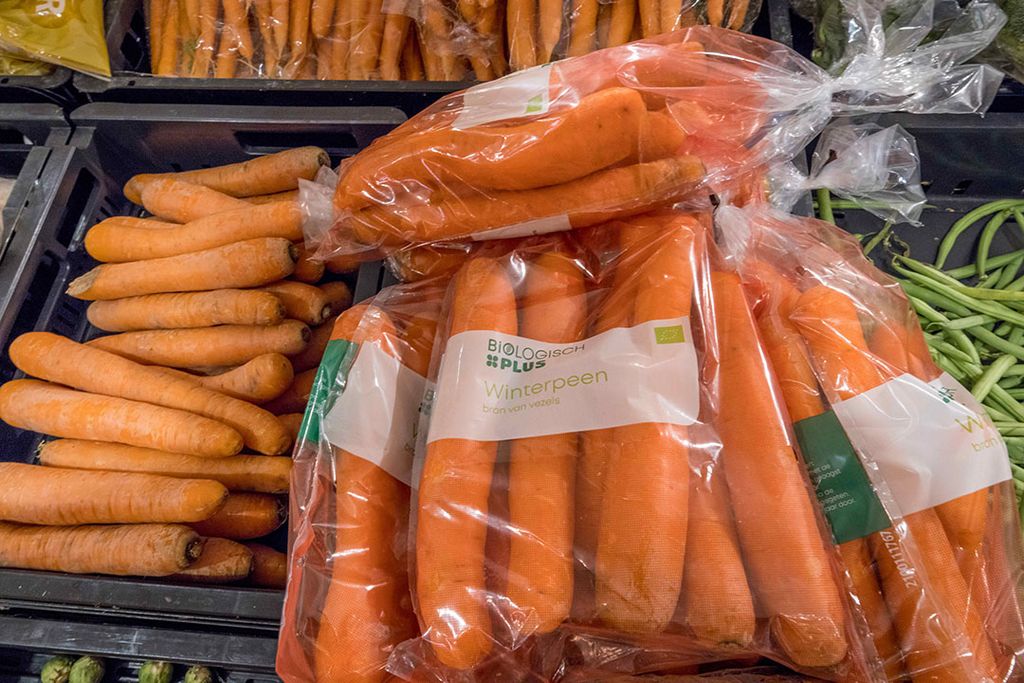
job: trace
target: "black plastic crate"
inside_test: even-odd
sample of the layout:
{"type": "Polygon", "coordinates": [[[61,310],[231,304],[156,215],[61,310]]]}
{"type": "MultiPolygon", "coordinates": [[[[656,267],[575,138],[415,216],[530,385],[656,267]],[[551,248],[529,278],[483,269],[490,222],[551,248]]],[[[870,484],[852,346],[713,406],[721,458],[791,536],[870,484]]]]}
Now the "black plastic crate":
{"type": "Polygon", "coordinates": [[[73,87],[72,71],[64,67],[55,67],[51,73],[40,76],[24,76],[0,74],[0,103],[52,103],[64,106],[72,106],[76,101],[78,96],[73,87]]]}
{"type": "MultiPolygon", "coordinates": [[[[359,150],[404,120],[402,112],[386,108],[305,109],[301,108],[128,105],[101,103],[84,106],[72,114],[75,130],[68,146],[53,148],[39,181],[42,200],[36,212],[19,217],[7,255],[0,262],[0,383],[18,375],[6,353],[11,339],[29,330],[48,330],[80,340],[96,335],[84,316],[86,304],[63,294],[69,281],[95,265],[82,246],[84,231],[105,217],[137,212],[121,195],[122,184],[134,173],[218,165],[303,144],[316,144],[329,150],[335,163],[359,150]]],[[[31,623],[51,645],[63,637],[92,637],[93,624],[68,623],[66,635],[60,628],[64,618],[133,619],[133,623],[174,623],[183,628],[211,628],[208,639],[227,629],[255,629],[273,641],[280,617],[282,591],[255,588],[187,586],[155,580],[61,574],[18,570],[0,570],[0,608],[38,615],[31,623]]],[[[41,436],[0,424],[0,459],[31,462],[41,436]]],[[[13,645],[19,629],[0,619],[0,646],[13,645]]]]}
{"type": "MultiPolygon", "coordinates": [[[[997,199],[1024,198],[1024,115],[1009,113],[990,113],[984,117],[965,115],[928,116],[892,115],[878,118],[880,125],[900,124],[916,138],[921,158],[922,181],[930,208],[925,209],[919,226],[901,224],[893,232],[910,246],[912,256],[928,262],[934,261],[939,243],[953,224],[967,212],[983,204],[997,199]]],[[[837,223],[854,233],[873,233],[884,227],[881,220],[864,211],[836,211],[837,223]]],[[[948,267],[955,267],[973,261],[974,251],[984,220],[961,236],[948,259],[948,267]]],[[[991,251],[992,255],[1024,247],[1024,239],[1011,220],[996,235],[991,251]]],[[[874,256],[882,266],[885,258],[881,249],[874,256]]]]}

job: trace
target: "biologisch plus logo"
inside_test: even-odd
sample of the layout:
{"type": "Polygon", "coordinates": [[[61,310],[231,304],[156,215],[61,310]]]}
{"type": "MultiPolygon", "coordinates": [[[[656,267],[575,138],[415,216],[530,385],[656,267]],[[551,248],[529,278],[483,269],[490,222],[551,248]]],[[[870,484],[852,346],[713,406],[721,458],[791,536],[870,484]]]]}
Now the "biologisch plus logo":
{"type": "Polygon", "coordinates": [[[496,339],[489,339],[485,361],[487,367],[503,370],[510,370],[514,373],[525,373],[544,368],[549,360],[581,352],[585,347],[584,343],[561,347],[546,348],[496,339]]]}

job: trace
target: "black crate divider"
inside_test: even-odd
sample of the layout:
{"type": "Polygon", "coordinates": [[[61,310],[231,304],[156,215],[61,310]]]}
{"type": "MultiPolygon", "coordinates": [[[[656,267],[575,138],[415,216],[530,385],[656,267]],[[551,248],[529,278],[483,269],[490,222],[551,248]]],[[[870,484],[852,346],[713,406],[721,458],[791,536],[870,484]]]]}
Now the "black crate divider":
{"type": "MultiPolygon", "coordinates": [[[[119,188],[134,172],[171,170],[232,162],[298,144],[319,144],[331,152],[335,164],[401,122],[406,117],[395,109],[351,108],[315,109],[293,108],[136,105],[98,104],[84,106],[71,115],[76,127],[68,145],[52,148],[36,188],[42,199],[34,211],[19,216],[8,252],[0,262],[0,382],[18,375],[7,357],[7,346],[16,335],[31,330],[49,330],[80,340],[94,335],[85,318],[85,304],[63,294],[70,280],[95,265],[81,247],[83,234],[96,221],[131,210],[119,188]]],[[[0,647],[56,650],[80,642],[82,651],[205,662],[229,668],[252,661],[271,671],[283,595],[280,591],[241,587],[184,586],[153,580],[0,569],[0,634],[0,647]],[[142,647],[150,648],[144,652],[122,652],[123,647],[142,647]]],[[[40,436],[0,424],[0,459],[32,462],[40,436]]]]}
{"type": "Polygon", "coordinates": [[[72,106],[76,101],[78,97],[72,86],[72,71],[64,67],[56,67],[51,73],[40,76],[24,76],[0,74],[0,103],[51,103],[63,106],[72,106]]]}

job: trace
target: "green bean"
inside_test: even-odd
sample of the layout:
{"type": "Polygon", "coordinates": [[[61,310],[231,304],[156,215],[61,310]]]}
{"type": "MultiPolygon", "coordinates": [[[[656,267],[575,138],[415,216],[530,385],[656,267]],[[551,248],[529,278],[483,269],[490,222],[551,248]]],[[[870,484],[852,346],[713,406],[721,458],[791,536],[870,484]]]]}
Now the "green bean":
{"type": "Polygon", "coordinates": [[[875,235],[864,245],[863,250],[865,256],[868,257],[875,248],[889,236],[893,226],[892,220],[887,220],[881,230],[875,235]]]}
{"type": "Polygon", "coordinates": [[[817,190],[817,202],[819,218],[824,221],[835,224],[835,220],[833,211],[831,194],[828,189],[822,188],[817,190]]]}
{"type": "Polygon", "coordinates": [[[894,268],[909,278],[965,307],[974,311],[990,315],[1001,320],[1012,322],[1019,325],[1024,325],[1024,314],[1009,308],[995,301],[981,301],[928,277],[907,269],[901,268],[894,264],[894,268]]]}
{"type": "Polygon", "coordinates": [[[1008,414],[1014,417],[1019,421],[1024,421],[1024,407],[1005,390],[995,385],[991,390],[991,396],[999,407],[1008,414]]]}
{"type": "Polygon", "coordinates": [[[1021,360],[1024,360],[1024,347],[1010,342],[999,337],[993,333],[980,327],[966,329],[967,334],[980,340],[992,348],[1005,354],[1009,354],[1021,360]]]}
{"type": "Polygon", "coordinates": [[[981,326],[997,321],[994,317],[978,314],[976,314],[951,320],[945,323],[939,322],[930,323],[941,329],[962,330],[970,327],[981,326]]]}
{"type": "Polygon", "coordinates": [[[1013,422],[1012,418],[993,406],[988,403],[990,402],[984,402],[983,406],[991,419],[994,421],[998,421],[1013,422]]]}
{"type": "MultiPolygon", "coordinates": [[[[1004,266],[1012,261],[1017,257],[1024,254],[1024,249],[1020,249],[990,258],[988,262],[990,267],[999,267],[1004,266]]],[[[945,274],[951,277],[959,279],[967,278],[973,276],[976,272],[976,264],[970,264],[963,266],[946,270],[945,274]]]]}
{"type": "MultiPolygon", "coordinates": [[[[1024,379],[1019,376],[1009,376],[1005,375],[999,380],[998,384],[1003,388],[1009,390],[1016,389],[1024,380],[1024,379]]],[[[1023,398],[1021,397],[1013,396],[1016,398],[1023,398]]],[[[1014,392],[1010,391],[1011,395],[1014,392]]]]}
{"type": "MultiPolygon", "coordinates": [[[[1006,289],[1014,282],[1021,267],[1024,263],[1024,255],[1018,257],[1004,267],[995,285],[996,289],[1006,289]]],[[[1022,279],[1022,285],[1024,285],[1024,279],[1022,279]]]]}
{"type": "Polygon", "coordinates": [[[934,337],[929,334],[926,338],[930,347],[935,349],[948,356],[960,362],[974,363],[974,359],[970,354],[951,344],[943,340],[937,340],[933,341],[934,337]]]}
{"type": "Polygon", "coordinates": [[[972,311],[966,307],[950,301],[945,297],[927,288],[910,281],[900,280],[900,283],[906,293],[912,300],[912,304],[914,299],[924,302],[928,304],[942,309],[956,316],[967,316],[972,314],[972,311]]]}
{"type": "Polygon", "coordinates": [[[1024,399],[1024,389],[1011,388],[1007,390],[1011,397],[1018,400],[1024,399]]]}
{"type": "Polygon", "coordinates": [[[971,393],[978,401],[982,401],[996,385],[1006,371],[1017,362],[1017,358],[1011,355],[1005,355],[1000,357],[985,369],[980,377],[971,389],[971,393]]]}
{"type": "Polygon", "coordinates": [[[1008,337],[1008,342],[1015,344],[1024,344],[1024,328],[1020,327],[1014,327],[1011,331],[1008,337]]]}
{"type": "Polygon", "coordinates": [[[1012,324],[1003,322],[998,325],[998,326],[991,330],[1000,337],[1007,338],[1014,327],[1012,324]]]}
{"type": "MultiPolygon", "coordinates": [[[[969,212],[955,223],[947,233],[939,245],[935,266],[941,269],[960,235],[980,219],[1008,208],[1019,206],[1024,206],[1024,200],[1007,199],[993,202],[980,206],[969,212]]],[[[967,272],[977,272],[976,265],[967,272]]]]}
{"type": "MultiPolygon", "coordinates": [[[[971,358],[971,361],[980,365],[981,360],[977,347],[967,336],[964,331],[956,329],[946,329],[945,333],[952,343],[971,358]]],[[[911,300],[912,306],[922,315],[933,322],[942,323],[946,323],[950,321],[946,317],[923,302],[911,300]]],[[[984,329],[982,328],[971,328],[974,329],[984,329]]]]}
{"type": "Polygon", "coordinates": [[[996,284],[1001,278],[1005,271],[1005,268],[1000,268],[992,271],[982,278],[981,277],[975,287],[982,289],[989,289],[996,288],[996,284]]]}
{"type": "MultiPolygon", "coordinates": [[[[992,242],[996,233],[1001,226],[1007,221],[1011,214],[1011,210],[1003,210],[993,215],[984,228],[980,236],[977,250],[976,271],[979,277],[985,274],[988,257],[992,242]]],[[[1020,226],[1023,231],[1024,226],[1020,226]]]]}
{"type": "Polygon", "coordinates": [[[1016,447],[1020,448],[1024,448],[1024,437],[1014,436],[1004,436],[1003,439],[1008,446],[1012,444],[1016,447]]]}

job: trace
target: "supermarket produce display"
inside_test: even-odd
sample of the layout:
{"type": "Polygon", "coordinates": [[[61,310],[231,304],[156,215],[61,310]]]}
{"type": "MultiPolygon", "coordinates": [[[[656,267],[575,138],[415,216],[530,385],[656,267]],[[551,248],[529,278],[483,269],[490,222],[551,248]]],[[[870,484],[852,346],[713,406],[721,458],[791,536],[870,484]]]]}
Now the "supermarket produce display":
{"type": "Polygon", "coordinates": [[[989,106],[1002,76],[967,63],[998,35],[1003,19],[993,3],[937,4],[883,17],[850,2],[843,67],[830,75],[778,43],[717,27],[751,22],[760,9],[741,2],[524,4],[154,3],[109,3],[114,32],[130,27],[169,84],[160,98],[220,74],[239,93],[261,80],[286,93],[299,78],[406,78],[337,96],[358,109],[89,105],[45,126],[14,185],[1,258],[3,363],[0,367],[0,565],[0,672],[14,680],[263,680],[599,680],[1016,680],[1024,647],[1019,600],[1021,461],[1018,182],[986,160],[1012,150],[1017,118],[958,119],[989,106]],[[437,93],[429,82],[406,98],[416,46],[424,78],[503,78],[446,96],[416,114],[437,93]],[[818,212],[858,235],[788,212],[818,186],[818,212]],[[878,126],[824,126],[836,114],[884,114],[878,126]],[[922,143],[920,188],[913,137],[887,126],[891,110],[922,143]],[[795,159],[820,134],[809,175],[795,159]]]}

